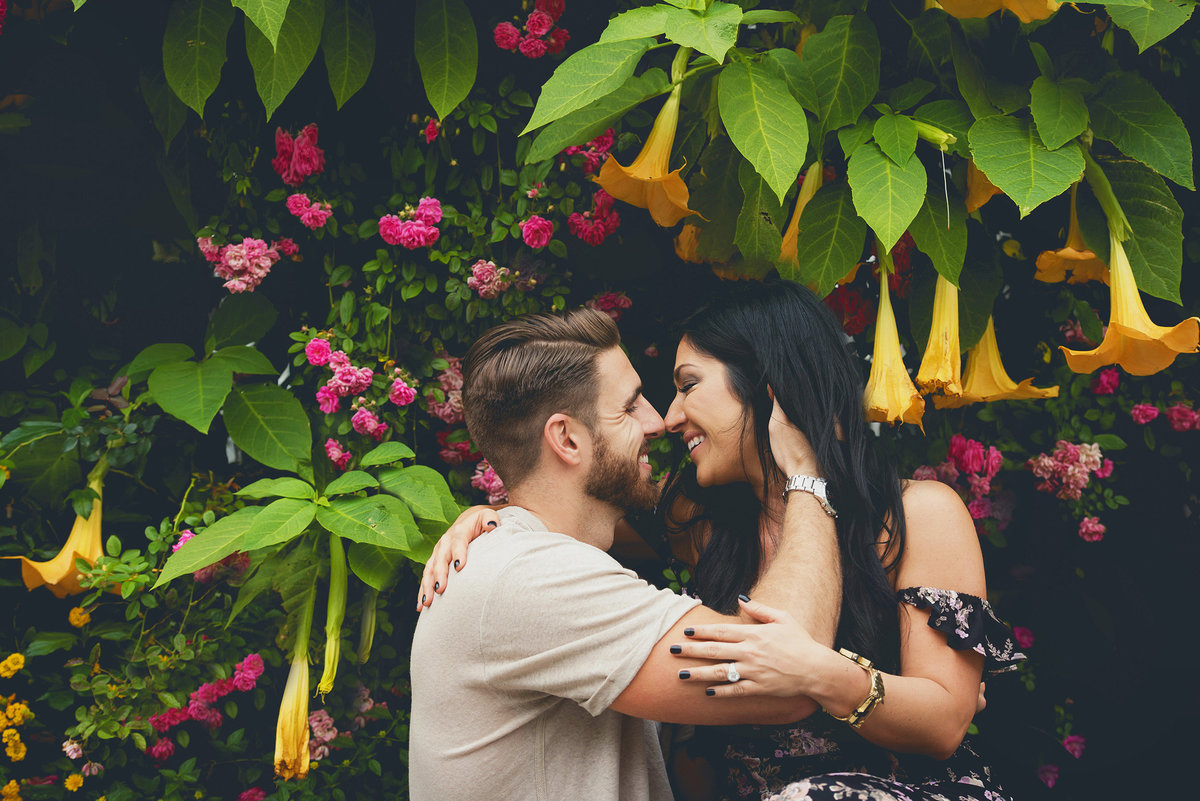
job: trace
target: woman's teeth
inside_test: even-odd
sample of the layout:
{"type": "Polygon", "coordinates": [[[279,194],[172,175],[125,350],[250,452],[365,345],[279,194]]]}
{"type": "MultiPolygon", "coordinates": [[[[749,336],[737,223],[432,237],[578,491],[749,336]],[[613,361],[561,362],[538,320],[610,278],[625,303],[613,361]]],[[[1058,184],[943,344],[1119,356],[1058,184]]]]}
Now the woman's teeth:
{"type": "Polygon", "coordinates": [[[689,452],[693,451],[700,444],[705,441],[705,437],[701,435],[694,438],[686,443],[689,452]]]}

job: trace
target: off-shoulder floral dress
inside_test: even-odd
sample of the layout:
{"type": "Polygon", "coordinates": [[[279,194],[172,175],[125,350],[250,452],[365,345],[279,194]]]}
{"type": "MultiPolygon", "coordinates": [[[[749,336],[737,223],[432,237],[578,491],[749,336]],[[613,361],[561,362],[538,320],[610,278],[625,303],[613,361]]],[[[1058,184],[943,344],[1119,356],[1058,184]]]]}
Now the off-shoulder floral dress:
{"type": "MultiPolygon", "coordinates": [[[[989,769],[966,739],[948,760],[892,752],[866,741],[844,723],[819,712],[791,727],[741,726],[697,729],[696,745],[710,757],[722,782],[722,796],[727,799],[759,799],[776,801],[1008,801],[1008,797],[992,777],[989,769]]],[[[957,650],[971,649],[985,656],[985,673],[996,674],[1015,669],[1024,657],[1017,649],[1010,629],[996,617],[989,602],[972,595],[923,586],[899,590],[898,601],[930,611],[928,625],[946,636],[948,646],[957,650]]]]}

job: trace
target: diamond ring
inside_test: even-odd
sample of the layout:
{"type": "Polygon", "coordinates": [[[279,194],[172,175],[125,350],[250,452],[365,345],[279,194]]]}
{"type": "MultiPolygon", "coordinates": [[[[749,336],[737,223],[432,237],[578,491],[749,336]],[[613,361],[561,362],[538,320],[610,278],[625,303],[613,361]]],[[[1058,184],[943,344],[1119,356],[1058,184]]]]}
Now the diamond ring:
{"type": "Polygon", "coordinates": [[[727,681],[732,683],[739,681],[741,677],[734,664],[731,662],[726,664],[726,675],[727,681]]]}

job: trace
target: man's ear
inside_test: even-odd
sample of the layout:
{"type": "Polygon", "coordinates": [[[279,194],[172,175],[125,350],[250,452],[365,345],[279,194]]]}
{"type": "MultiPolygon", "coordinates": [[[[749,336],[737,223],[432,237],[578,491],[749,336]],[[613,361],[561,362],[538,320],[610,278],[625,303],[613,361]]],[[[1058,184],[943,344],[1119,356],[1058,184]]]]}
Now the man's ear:
{"type": "Polygon", "coordinates": [[[565,413],[556,413],[548,418],[543,429],[543,443],[562,464],[569,466],[577,466],[582,464],[591,445],[586,428],[576,419],[565,413]]]}

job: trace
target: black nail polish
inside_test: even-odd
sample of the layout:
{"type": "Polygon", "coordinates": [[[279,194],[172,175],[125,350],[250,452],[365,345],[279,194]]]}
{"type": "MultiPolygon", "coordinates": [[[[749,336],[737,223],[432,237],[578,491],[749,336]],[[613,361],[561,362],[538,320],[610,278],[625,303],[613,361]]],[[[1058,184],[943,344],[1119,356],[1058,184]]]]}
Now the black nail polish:
{"type": "Polygon", "coordinates": [[[460,560],[455,560],[453,564],[456,570],[458,569],[460,564],[460,560]]]}
{"type": "Polygon", "coordinates": [[[672,645],[669,650],[671,654],[681,654],[682,650],[681,646],[677,645],[672,645]]]}
{"type": "Polygon", "coordinates": [[[711,697],[716,695],[715,694],[715,689],[711,688],[706,688],[705,692],[707,696],[711,697]]]}
{"type": "Polygon", "coordinates": [[[490,527],[494,527],[493,528],[497,526],[497,522],[495,521],[489,521],[487,525],[490,527]]]}
{"type": "Polygon", "coordinates": [[[440,587],[440,582],[435,582],[434,589],[436,592],[440,587]]]}
{"type": "Polygon", "coordinates": [[[743,594],[739,594],[739,599],[743,602],[750,602],[751,600],[749,597],[743,594]]]}
{"type": "Polygon", "coordinates": [[[424,605],[426,602],[427,595],[423,594],[421,599],[421,603],[424,605]]]}
{"type": "Polygon", "coordinates": [[[684,629],[684,635],[689,637],[694,636],[694,628],[689,627],[684,629]]]}
{"type": "Polygon", "coordinates": [[[689,670],[680,670],[679,673],[679,678],[685,680],[690,679],[691,675],[689,670]]]}

